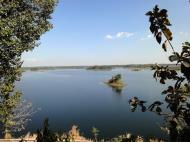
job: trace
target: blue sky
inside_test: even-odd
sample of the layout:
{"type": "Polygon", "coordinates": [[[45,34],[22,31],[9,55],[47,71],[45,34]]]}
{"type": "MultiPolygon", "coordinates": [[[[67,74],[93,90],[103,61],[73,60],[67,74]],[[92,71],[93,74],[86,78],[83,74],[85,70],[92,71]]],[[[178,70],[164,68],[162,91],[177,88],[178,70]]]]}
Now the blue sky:
{"type": "Polygon", "coordinates": [[[183,41],[190,41],[190,3],[186,0],[60,0],[52,16],[52,22],[54,26],[52,30],[44,34],[41,38],[39,47],[37,47],[31,52],[24,53],[23,58],[24,62],[24,66],[52,66],[93,65],[130,64],[161,63],[168,63],[168,58],[169,53],[165,53],[156,42],[149,31],[149,26],[148,17],[145,16],[145,13],[153,8],[157,3],[161,9],[162,8],[168,9],[169,18],[172,24],[171,29],[174,37],[172,42],[175,46],[176,50],[180,50],[180,46],[183,41]]]}

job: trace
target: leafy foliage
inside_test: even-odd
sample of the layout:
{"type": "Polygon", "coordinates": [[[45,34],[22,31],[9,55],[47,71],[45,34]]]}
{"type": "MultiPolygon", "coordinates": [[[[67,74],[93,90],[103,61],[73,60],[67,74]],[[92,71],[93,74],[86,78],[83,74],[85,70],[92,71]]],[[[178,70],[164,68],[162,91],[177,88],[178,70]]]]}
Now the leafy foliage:
{"type": "Polygon", "coordinates": [[[15,122],[11,129],[14,132],[19,132],[25,129],[25,125],[31,120],[31,116],[37,111],[34,111],[33,108],[32,103],[30,103],[24,100],[22,100],[13,110],[13,115],[12,119],[14,123],[15,122]]]}
{"type": "Polygon", "coordinates": [[[139,100],[136,96],[128,101],[131,106],[131,110],[134,111],[136,110],[137,106],[140,106],[142,111],[144,112],[148,110],[156,113],[159,115],[165,116],[165,122],[163,128],[169,133],[171,142],[176,142],[181,141],[186,142],[190,141],[188,137],[190,133],[190,105],[186,96],[186,94],[190,92],[190,43],[185,41],[182,45],[182,49],[181,53],[175,52],[174,48],[170,41],[172,40],[172,33],[168,27],[168,26],[172,26],[168,18],[167,11],[166,9],[159,9],[157,5],[152,10],[145,14],[149,17],[150,27],[150,31],[155,35],[156,41],[160,44],[163,38],[167,39],[163,42],[162,47],[167,52],[167,43],[169,43],[173,51],[172,55],[169,56],[169,61],[172,62],[176,61],[176,65],[181,64],[181,74],[174,70],[171,70],[167,65],[166,67],[158,65],[152,66],[152,70],[155,70],[153,77],[157,80],[162,84],[165,84],[167,80],[172,80],[175,82],[173,86],[168,86],[162,93],[165,97],[165,101],[170,112],[164,112],[162,107],[163,102],[157,101],[153,102],[151,105],[147,106],[144,105],[145,101],[139,100]]]}
{"type": "MultiPolygon", "coordinates": [[[[79,131],[78,126],[74,125],[72,127],[70,131],[65,133],[60,131],[58,132],[51,131],[49,128],[49,120],[47,119],[45,119],[44,123],[43,128],[39,130],[38,128],[37,133],[37,142],[68,142],[81,141],[88,142],[92,140],[89,140],[82,136],[81,135],[79,131]]],[[[97,136],[99,132],[99,130],[95,128],[92,129],[93,131],[96,135],[97,136]]]]}
{"type": "Polygon", "coordinates": [[[111,140],[108,141],[112,142],[143,142],[144,141],[142,137],[138,136],[135,136],[129,133],[125,133],[127,134],[120,135],[111,139],[111,140]]]}
{"type": "Polygon", "coordinates": [[[100,131],[96,128],[94,127],[92,127],[92,130],[91,130],[94,136],[94,138],[95,142],[99,141],[98,140],[97,138],[100,131]]]}
{"type": "Polygon", "coordinates": [[[174,70],[170,70],[167,65],[165,68],[164,66],[160,66],[156,64],[155,66],[152,66],[152,70],[155,70],[153,77],[157,80],[159,78],[160,78],[160,82],[161,84],[165,84],[165,81],[168,79],[172,79],[176,80],[180,78],[177,76],[177,72],[174,70]]]}
{"type": "Polygon", "coordinates": [[[163,42],[162,47],[165,50],[163,51],[167,51],[167,42],[172,40],[173,36],[172,38],[172,33],[168,27],[169,26],[171,26],[171,24],[168,18],[167,11],[166,9],[162,9],[160,10],[157,5],[153,8],[153,11],[150,11],[145,14],[148,16],[149,16],[150,28],[150,30],[154,35],[155,36],[158,43],[161,44],[163,37],[164,34],[166,38],[167,39],[163,42]]]}
{"type": "Polygon", "coordinates": [[[52,132],[49,128],[49,120],[46,118],[44,122],[43,128],[41,130],[37,130],[37,142],[53,142],[57,140],[57,138],[55,134],[55,133],[52,132]]]}
{"type": "Polygon", "coordinates": [[[135,97],[131,99],[130,98],[129,103],[131,107],[131,111],[134,112],[136,110],[137,106],[140,106],[143,113],[144,112],[146,111],[146,107],[144,105],[146,102],[142,100],[140,100],[136,97],[135,97]]]}
{"type": "Polygon", "coordinates": [[[14,87],[15,81],[20,81],[22,63],[21,58],[22,53],[26,51],[32,50],[34,47],[38,45],[36,41],[39,40],[41,35],[52,28],[52,26],[49,21],[51,13],[52,13],[56,2],[55,0],[0,0],[0,122],[3,126],[3,132],[7,133],[11,132],[11,128],[16,123],[13,118],[14,116],[14,108],[20,103],[22,94],[20,91],[15,91],[15,85],[14,87]]]}

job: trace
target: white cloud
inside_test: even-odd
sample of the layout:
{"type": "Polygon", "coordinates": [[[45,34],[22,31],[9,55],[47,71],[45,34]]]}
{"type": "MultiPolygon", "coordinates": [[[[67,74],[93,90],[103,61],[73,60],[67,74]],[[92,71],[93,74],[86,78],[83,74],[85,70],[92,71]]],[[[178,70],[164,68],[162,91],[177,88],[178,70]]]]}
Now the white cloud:
{"type": "Polygon", "coordinates": [[[109,39],[113,39],[113,36],[109,35],[106,35],[105,38],[109,39]]]}
{"type": "Polygon", "coordinates": [[[104,37],[107,39],[115,39],[128,38],[134,35],[134,33],[126,32],[119,32],[113,35],[112,35],[109,34],[104,37]]]}
{"type": "Polygon", "coordinates": [[[180,35],[187,36],[189,35],[188,32],[179,32],[180,35]]]}
{"type": "Polygon", "coordinates": [[[128,38],[134,35],[134,33],[124,32],[118,32],[116,35],[117,38],[128,38]]]}
{"type": "Polygon", "coordinates": [[[153,37],[152,36],[150,33],[149,35],[148,35],[145,37],[141,38],[141,40],[147,40],[153,37]]]}

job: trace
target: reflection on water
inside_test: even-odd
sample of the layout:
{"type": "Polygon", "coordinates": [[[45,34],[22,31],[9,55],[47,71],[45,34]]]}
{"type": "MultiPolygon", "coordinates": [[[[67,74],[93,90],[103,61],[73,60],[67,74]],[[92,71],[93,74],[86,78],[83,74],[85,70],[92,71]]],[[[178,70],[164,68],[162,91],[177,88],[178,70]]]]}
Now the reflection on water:
{"type": "Polygon", "coordinates": [[[124,89],[120,88],[116,88],[112,87],[112,91],[119,95],[123,94],[122,93],[122,90],[124,89]]]}
{"type": "Polygon", "coordinates": [[[109,71],[93,71],[82,69],[67,69],[63,70],[56,70],[40,72],[34,72],[28,71],[24,73],[21,81],[16,86],[23,91],[25,99],[32,102],[34,107],[39,107],[43,109],[34,115],[26,130],[34,131],[38,128],[41,128],[44,118],[49,117],[51,128],[57,130],[62,130],[66,131],[70,129],[73,124],[78,125],[81,131],[87,136],[92,136],[90,131],[93,126],[100,130],[100,136],[104,135],[104,137],[112,137],[122,133],[129,132],[146,136],[155,135],[155,136],[164,137],[164,133],[160,131],[158,124],[161,124],[163,118],[148,112],[146,113],[142,113],[138,111],[132,114],[128,101],[131,97],[136,96],[144,100],[152,102],[152,100],[165,99],[159,94],[165,87],[155,81],[152,77],[152,71],[146,70],[135,72],[125,69],[116,69],[109,71]],[[127,86],[122,89],[111,88],[103,83],[114,75],[120,73],[127,86]]]}

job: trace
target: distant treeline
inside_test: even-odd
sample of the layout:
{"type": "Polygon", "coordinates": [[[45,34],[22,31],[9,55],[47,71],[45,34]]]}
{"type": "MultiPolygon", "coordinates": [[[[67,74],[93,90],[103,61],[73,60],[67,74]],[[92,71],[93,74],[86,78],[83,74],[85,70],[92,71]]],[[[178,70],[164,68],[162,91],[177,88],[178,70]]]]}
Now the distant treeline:
{"type": "Polygon", "coordinates": [[[85,69],[88,67],[84,66],[40,66],[36,67],[22,67],[22,68],[24,71],[29,70],[33,71],[46,70],[50,70],[65,69],[85,69]]]}
{"type": "MultiPolygon", "coordinates": [[[[28,70],[35,71],[44,70],[48,70],[65,69],[79,69],[96,70],[110,70],[116,68],[124,68],[141,69],[148,69],[155,64],[129,64],[127,65],[104,65],[88,66],[46,66],[30,67],[25,67],[21,68],[25,71],[28,70]]],[[[176,66],[175,64],[158,64],[161,66],[170,66],[168,67],[176,70],[179,70],[180,68],[180,66],[176,66]]]]}

